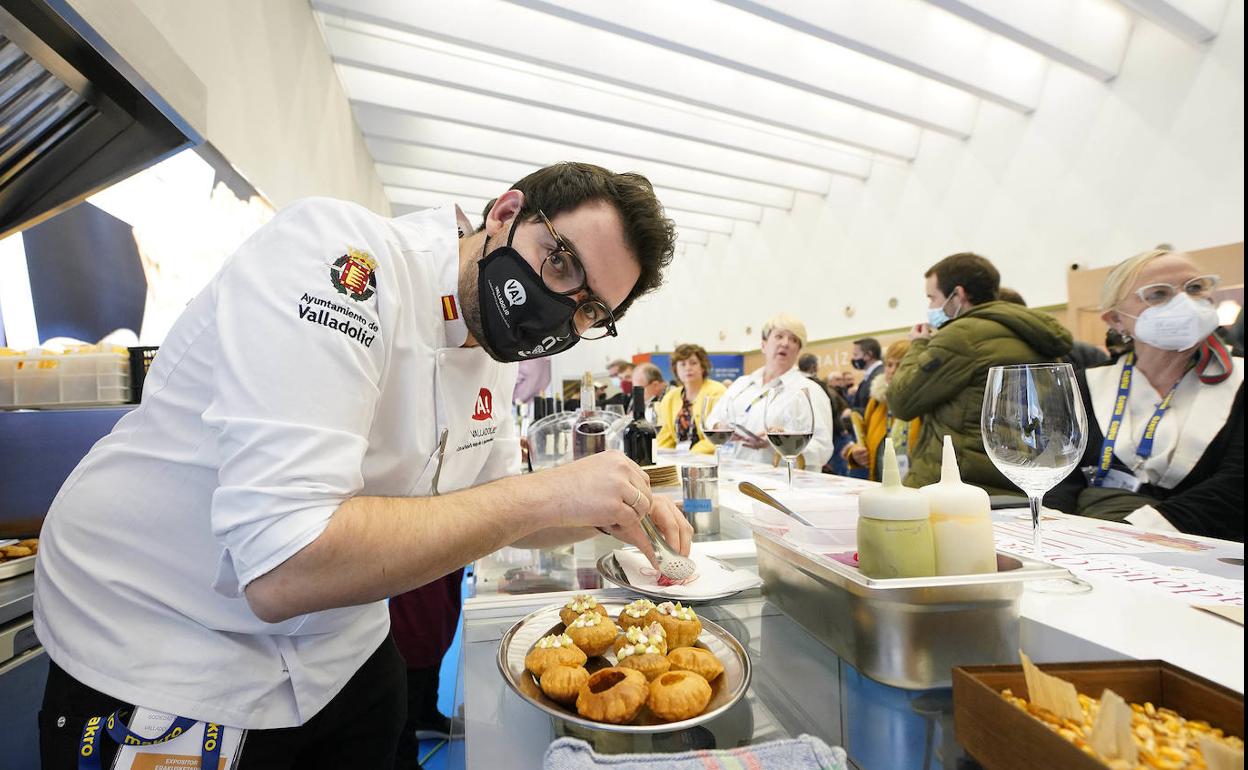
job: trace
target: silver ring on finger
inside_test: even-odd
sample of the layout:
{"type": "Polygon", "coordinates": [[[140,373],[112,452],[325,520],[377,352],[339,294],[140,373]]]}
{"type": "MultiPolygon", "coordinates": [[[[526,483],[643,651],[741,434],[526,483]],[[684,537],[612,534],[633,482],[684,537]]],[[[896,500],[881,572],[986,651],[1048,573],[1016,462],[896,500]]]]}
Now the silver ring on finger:
{"type": "Polygon", "coordinates": [[[635,513],[637,503],[641,501],[642,496],[642,492],[639,488],[636,491],[636,496],[633,501],[629,503],[629,507],[634,509],[635,513]]]}

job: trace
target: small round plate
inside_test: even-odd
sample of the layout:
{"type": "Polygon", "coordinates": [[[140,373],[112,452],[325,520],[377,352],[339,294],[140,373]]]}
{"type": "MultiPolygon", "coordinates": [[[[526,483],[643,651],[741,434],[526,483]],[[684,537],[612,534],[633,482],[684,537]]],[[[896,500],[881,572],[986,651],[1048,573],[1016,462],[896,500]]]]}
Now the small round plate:
{"type": "MultiPolygon", "coordinates": [[[[688,596],[675,593],[669,587],[668,592],[658,592],[645,587],[631,584],[626,573],[619,565],[613,553],[608,553],[599,558],[596,565],[598,573],[606,580],[622,588],[660,602],[669,601],[679,601],[685,604],[697,604],[709,602],[729,597],[748,589],[744,588],[733,589],[717,593],[688,596]]],[[[707,556],[725,571],[734,572],[736,568],[721,560],[707,556]]]]}
{"type": "MultiPolygon", "coordinates": [[[[611,724],[584,718],[577,713],[574,706],[565,706],[547,697],[524,664],[525,657],[536,642],[546,635],[562,632],[565,628],[559,616],[562,605],[552,605],[532,613],[512,626],[501,639],[497,657],[497,665],[505,681],[521,697],[556,719],[595,730],[635,734],[654,734],[680,731],[708,721],[722,714],[743,697],[751,682],[752,668],[747,651],[729,632],[711,621],[701,617],[703,629],[696,644],[714,653],[724,666],[724,671],[712,684],[712,697],[703,713],[689,719],[676,722],[662,722],[644,705],[632,724],[611,724]]],[[[586,665],[591,672],[615,664],[614,652],[608,651],[607,655],[590,658],[586,665]]],[[[614,620],[628,600],[600,601],[614,620]]]]}

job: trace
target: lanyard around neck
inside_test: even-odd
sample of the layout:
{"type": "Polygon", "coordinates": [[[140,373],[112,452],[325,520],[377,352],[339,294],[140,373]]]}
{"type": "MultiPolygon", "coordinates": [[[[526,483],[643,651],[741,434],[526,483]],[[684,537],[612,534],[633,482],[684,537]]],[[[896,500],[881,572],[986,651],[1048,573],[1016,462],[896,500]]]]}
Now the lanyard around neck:
{"type": "MultiPolygon", "coordinates": [[[[1130,389],[1134,373],[1134,353],[1129,353],[1125,358],[1113,411],[1101,448],[1098,465],[1091,481],[1093,486],[1102,486],[1112,464],[1114,450],[1125,412],[1127,408],[1130,389]]],[[[1152,455],[1158,426],[1171,406],[1175,394],[1184,377],[1180,377],[1157,406],[1147,424],[1136,450],[1140,466],[1152,455]]]]}

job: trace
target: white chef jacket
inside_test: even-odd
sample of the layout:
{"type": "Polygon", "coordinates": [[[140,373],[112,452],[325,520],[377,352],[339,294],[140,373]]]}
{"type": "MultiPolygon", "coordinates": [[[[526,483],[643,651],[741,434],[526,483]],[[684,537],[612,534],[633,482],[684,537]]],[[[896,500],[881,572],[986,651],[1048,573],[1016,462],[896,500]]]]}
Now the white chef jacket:
{"type": "Polygon", "coordinates": [[[356,495],[421,496],[429,494],[441,429],[450,430],[438,486],[443,493],[519,471],[519,449],[508,407],[516,366],[496,363],[478,348],[460,348],[468,332],[459,316],[457,223],[453,205],[388,220],[351,203],[312,198],[287,207],[243,245],[176,321],[146,378],[143,401],[94,447],[65,482],[45,521],[36,573],[35,631],[53,660],[74,678],[113,697],[157,710],[242,728],[265,729],[302,725],[335,696],[389,633],[385,601],[307,614],[275,625],[260,621],[251,610],[241,589],[315,540],[342,502],[356,495]]]}
{"type": "MultiPolygon", "coordinates": [[[[727,405],[731,404],[734,421],[760,436],[765,437],[766,427],[764,420],[765,406],[768,399],[782,389],[801,388],[809,391],[814,414],[814,433],[803,454],[807,470],[817,471],[831,458],[834,447],[830,399],[816,384],[794,367],[771,382],[763,383],[764,369],[760,368],[748,375],[738,378],[717,402],[709,419],[711,423],[726,421],[727,405]]],[[[734,457],[751,461],[771,464],[776,454],[770,446],[753,450],[737,442],[734,457]]]]}

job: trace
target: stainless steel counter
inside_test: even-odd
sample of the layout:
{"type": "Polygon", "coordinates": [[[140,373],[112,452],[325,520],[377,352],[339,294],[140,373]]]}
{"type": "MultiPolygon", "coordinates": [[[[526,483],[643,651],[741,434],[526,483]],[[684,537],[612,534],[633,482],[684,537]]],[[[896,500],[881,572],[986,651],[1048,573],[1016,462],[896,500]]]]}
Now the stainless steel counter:
{"type": "Polygon", "coordinates": [[[33,612],[34,580],[33,572],[0,581],[0,625],[4,625],[17,618],[33,612]]]}
{"type": "MultiPolygon", "coordinates": [[[[862,676],[754,589],[718,602],[697,606],[698,612],[732,632],[749,652],[754,667],[753,684],[743,700],[723,716],[689,731],[665,736],[635,738],[603,733],[574,733],[523,700],[504,684],[495,663],[499,639],[512,624],[537,608],[566,601],[576,591],[622,597],[629,593],[602,583],[594,567],[598,557],[620,546],[617,540],[603,536],[571,546],[546,550],[507,549],[475,564],[474,595],[465,605],[464,638],[456,704],[464,707],[467,740],[450,744],[451,766],[462,760],[467,768],[540,767],[542,754],[553,739],[566,734],[587,739],[600,750],[614,753],[731,747],[808,734],[847,748],[858,768],[955,768],[964,754],[952,736],[950,690],[910,691],[887,687],[862,676]]],[[[720,538],[738,542],[743,556],[726,560],[749,570],[755,562],[748,529],[724,515],[720,538]]],[[[721,543],[730,553],[734,543],[721,543]]]]}
{"type": "MultiPolygon", "coordinates": [[[[865,770],[971,767],[952,732],[952,697],[949,689],[907,690],[884,685],[860,674],[756,590],[708,605],[699,605],[697,610],[734,633],[748,650],[754,667],[753,687],[739,706],[704,727],[660,739],[627,743],[592,735],[600,749],[613,752],[733,746],[808,733],[846,748],[854,765],[865,770]]],[[[468,768],[539,768],[544,750],[564,729],[506,687],[494,661],[498,643],[508,627],[536,608],[564,602],[576,591],[609,596],[628,595],[602,581],[595,569],[596,559],[621,545],[605,535],[573,546],[544,550],[506,549],[475,564],[474,596],[464,606],[464,640],[455,703],[464,707],[467,740],[451,744],[452,760],[464,762],[468,768]]],[[[1242,691],[1243,628],[1176,601],[1122,583],[1091,577],[1095,590],[1082,596],[1053,598],[1025,591],[1018,626],[1018,644],[1037,662],[1162,658],[1242,691]]],[[[749,510],[750,500],[721,482],[721,547],[736,552],[733,564],[756,571],[756,552],[750,531],[730,513],[749,510]]],[[[1243,555],[1239,544],[1220,544],[1214,555],[1243,555]]]]}

